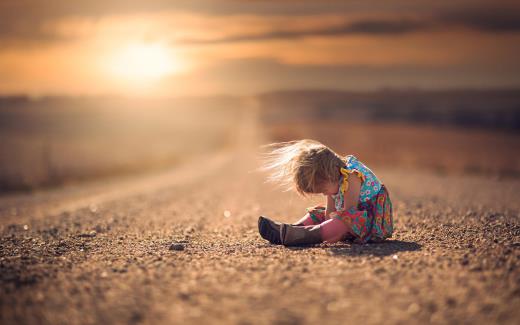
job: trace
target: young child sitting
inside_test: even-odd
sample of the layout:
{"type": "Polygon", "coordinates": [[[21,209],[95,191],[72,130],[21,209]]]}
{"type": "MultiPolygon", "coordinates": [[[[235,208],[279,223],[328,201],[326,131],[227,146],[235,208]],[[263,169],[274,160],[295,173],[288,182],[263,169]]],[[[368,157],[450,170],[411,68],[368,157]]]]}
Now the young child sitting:
{"type": "Polygon", "coordinates": [[[269,145],[272,149],[267,156],[267,162],[263,169],[271,172],[269,180],[278,181],[296,190],[300,195],[319,194],[326,196],[326,206],[317,206],[307,209],[307,214],[300,220],[293,224],[280,223],[261,215],[258,221],[260,235],[273,244],[282,244],[287,246],[313,244],[324,242],[332,243],[347,239],[359,243],[381,241],[392,236],[393,227],[392,204],[387,189],[371,170],[353,155],[342,157],[326,146],[314,140],[302,140],[269,145]]]}

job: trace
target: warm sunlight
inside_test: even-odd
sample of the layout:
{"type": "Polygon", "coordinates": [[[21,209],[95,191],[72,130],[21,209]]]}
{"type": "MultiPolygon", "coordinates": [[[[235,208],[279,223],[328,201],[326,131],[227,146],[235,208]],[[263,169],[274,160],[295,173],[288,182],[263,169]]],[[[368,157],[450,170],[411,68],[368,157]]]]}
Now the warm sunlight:
{"type": "Polygon", "coordinates": [[[178,72],[182,69],[182,65],[178,58],[174,55],[170,49],[160,44],[137,43],[129,45],[119,50],[114,54],[113,59],[109,62],[111,73],[117,77],[129,81],[152,81],[171,74],[178,72]]]}

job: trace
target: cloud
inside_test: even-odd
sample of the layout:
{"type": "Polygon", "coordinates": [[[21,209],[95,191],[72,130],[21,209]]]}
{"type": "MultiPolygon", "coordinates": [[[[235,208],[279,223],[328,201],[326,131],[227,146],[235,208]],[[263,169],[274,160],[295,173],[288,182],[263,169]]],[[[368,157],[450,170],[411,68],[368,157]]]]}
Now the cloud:
{"type": "Polygon", "coordinates": [[[501,10],[483,11],[475,10],[473,11],[455,11],[436,14],[432,18],[418,16],[414,19],[407,18],[379,19],[369,18],[351,22],[345,22],[341,25],[302,30],[279,29],[261,33],[247,33],[210,39],[187,38],[177,39],[174,43],[191,45],[204,44],[218,44],[248,41],[289,40],[313,36],[327,36],[331,37],[352,35],[389,36],[420,32],[425,32],[449,28],[449,29],[464,28],[481,32],[493,33],[516,32],[520,31],[520,11],[507,11],[501,10]]]}
{"type": "Polygon", "coordinates": [[[494,8],[480,9],[471,8],[473,9],[457,10],[439,13],[436,18],[439,22],[447,24],[463,26],[472,29],[480,31],[497,33],[506,32],[515,32],[520,31],[520,12],[519,8],[513,9],[515,8],[494,8]]]}
{"type": "Polygon", "coordinates": [[[277,30],[260,34],[246,34],[206,40],[202,39],[182,39],[176,40],[175,44],[211,44],[228,43],[246,41],[259,41],[279,39],[295,39],[310,36],[341,36],[353,34],[386,35],[391,35],[402,34],[420,31],[429,28],[428,23],[406,19],[402,19],[393,21],[389,20],[378,20],[370,19],[360,21],[344,23],[338,26],[334,26],[303,30],[277,30]]]}
{"type": "Polygon", "coordinates": [[[520,86],[519,68],[507,69],[501,69],[495,66],[475,65],[450,65],[443,67],[436,67],[412,64],[403,64],[384,66],[375,66],[354,64],[334,65],[289,65],[272,59],[262,58],[248,58],[246,59],[222,60],[189,75],[177,76],[173,77],[167,82],[170,90],[183,95],[195,91],[210,94],[256,94],[260,92],[282,89],[335,89],[368,90],[389,87],[415,87],[437,89],[456,87],[475,87],[479,88],[494,87],[516,87],[520,86]]]}
{"type": "MultiPolygon", "coordinates": [[[[482,0],[463,0],[451,3],[440,3],[436,1],[391,0],[379,3],[349,2],[334,0],[313,1],[309,0],[173,0],[81,0],[73,1],[51,0],[1,0],[0,5],[0,46],[16,43],[43,43],[67,41],[72,38],[56,34],[45,27],[51,22],[69,17],[86,18],[96,22],[98,18],[139,14],[145,15],[161,12],[178,12],[200,17],[202,21],[209,16],[228,17],[223,27],[233,26],[235,17],[239,15],[251,15],[269,20],[269,17],[286,17],[290,19],[296,17],[301,20],[323,17],[323,26],[305,30],[273,27],[271,31],[260,33],[245,32],[238,35],[226,35],[216,38],[181,38],[178,43],[195,44],[217,44],[229,42],[254,41],[262,41],[274,39],[296,39],[309,36],[340,36],[362,34],[382,37],[417,32],[427,32],[436,28],[464,28],[478,32],[499,33],[520,31],[520,4],[509,0],[498,0],[494,2],[482,0]],[[327,19],[327,15],[345,16],[345,23],[331,27],[327,19]]],[[[244,26],[244,30],[248,31],[248,26],[244,26]]],[[[240,25],[233,28],[239,29],[240,25]]],[[[177,26],[182,30],[183,26],[177,26]]]]}

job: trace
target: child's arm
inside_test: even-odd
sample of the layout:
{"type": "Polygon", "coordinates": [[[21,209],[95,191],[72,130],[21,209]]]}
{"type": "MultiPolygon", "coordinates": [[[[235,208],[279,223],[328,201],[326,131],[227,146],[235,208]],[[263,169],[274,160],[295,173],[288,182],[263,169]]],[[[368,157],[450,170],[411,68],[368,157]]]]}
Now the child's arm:
{"type": "Polygon", "coordinates": [[[331,195],[327,195],[327,199],[326,210],[325,215],[327,219],[329,218],[329,214],[332,212],[336,211],[335,204],[334,200],[331,195]]]}
{"type": "Polygon", "coordinates": [[[348,179],[349,185],[344,197],[344,210],[332,212],[330,218],[336,218],[342,221],[340,224],[346,227],[347,232],[364,241],[369,230],[366,226],[367,211],[359,211],[358,208],[359,199],[362,183],[362,179],[353,175],[348,179]],[[355,228],[353,224],[353,219],[358,217],[366,220],[361,223],[356,222],[355,228]]]}
{"type": "Polygon", "coordinates": [[[357,210],[358,203],[362,184],[362,180],[357,175],[353,174],[351,174],[348,179],[348,183],[349,183],[347,192],[345,193],[344,200],[344,210],[348,211],[350,209],[353,207],[357,210]]]}

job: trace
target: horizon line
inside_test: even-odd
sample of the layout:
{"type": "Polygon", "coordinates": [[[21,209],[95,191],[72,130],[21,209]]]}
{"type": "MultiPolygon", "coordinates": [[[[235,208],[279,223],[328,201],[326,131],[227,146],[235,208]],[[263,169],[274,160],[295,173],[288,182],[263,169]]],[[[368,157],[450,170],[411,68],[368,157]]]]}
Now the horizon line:
{"type": "Polygon", "coordinates": [[[261,91],[251,94],[233,94],[225,93],[203,94],[174,95],[170,96],[166,95],[131,95],[115,93],[97,94],[55,94],[51,93],[39,95],[27,93],[22,93],[0,94],[0,99],[25,100],[66,99],[105,99],[109,98],[114,99],[136,99],[161,100],[185,98],[221,98],[225,97],[238,98],[245,98],[265,96],[270,94],[283,93],[319,92],[340,93],[363,94],[412,92],[423,93],[469,92],[520,92],[520,86],[509,86],[505,87],[457,87],[435,88],[413,87],[383,87],[374,89],[360,90],[337,88],[316,87],[312,88],[305,87],[299,88],[284,88],[261,91]]]}

